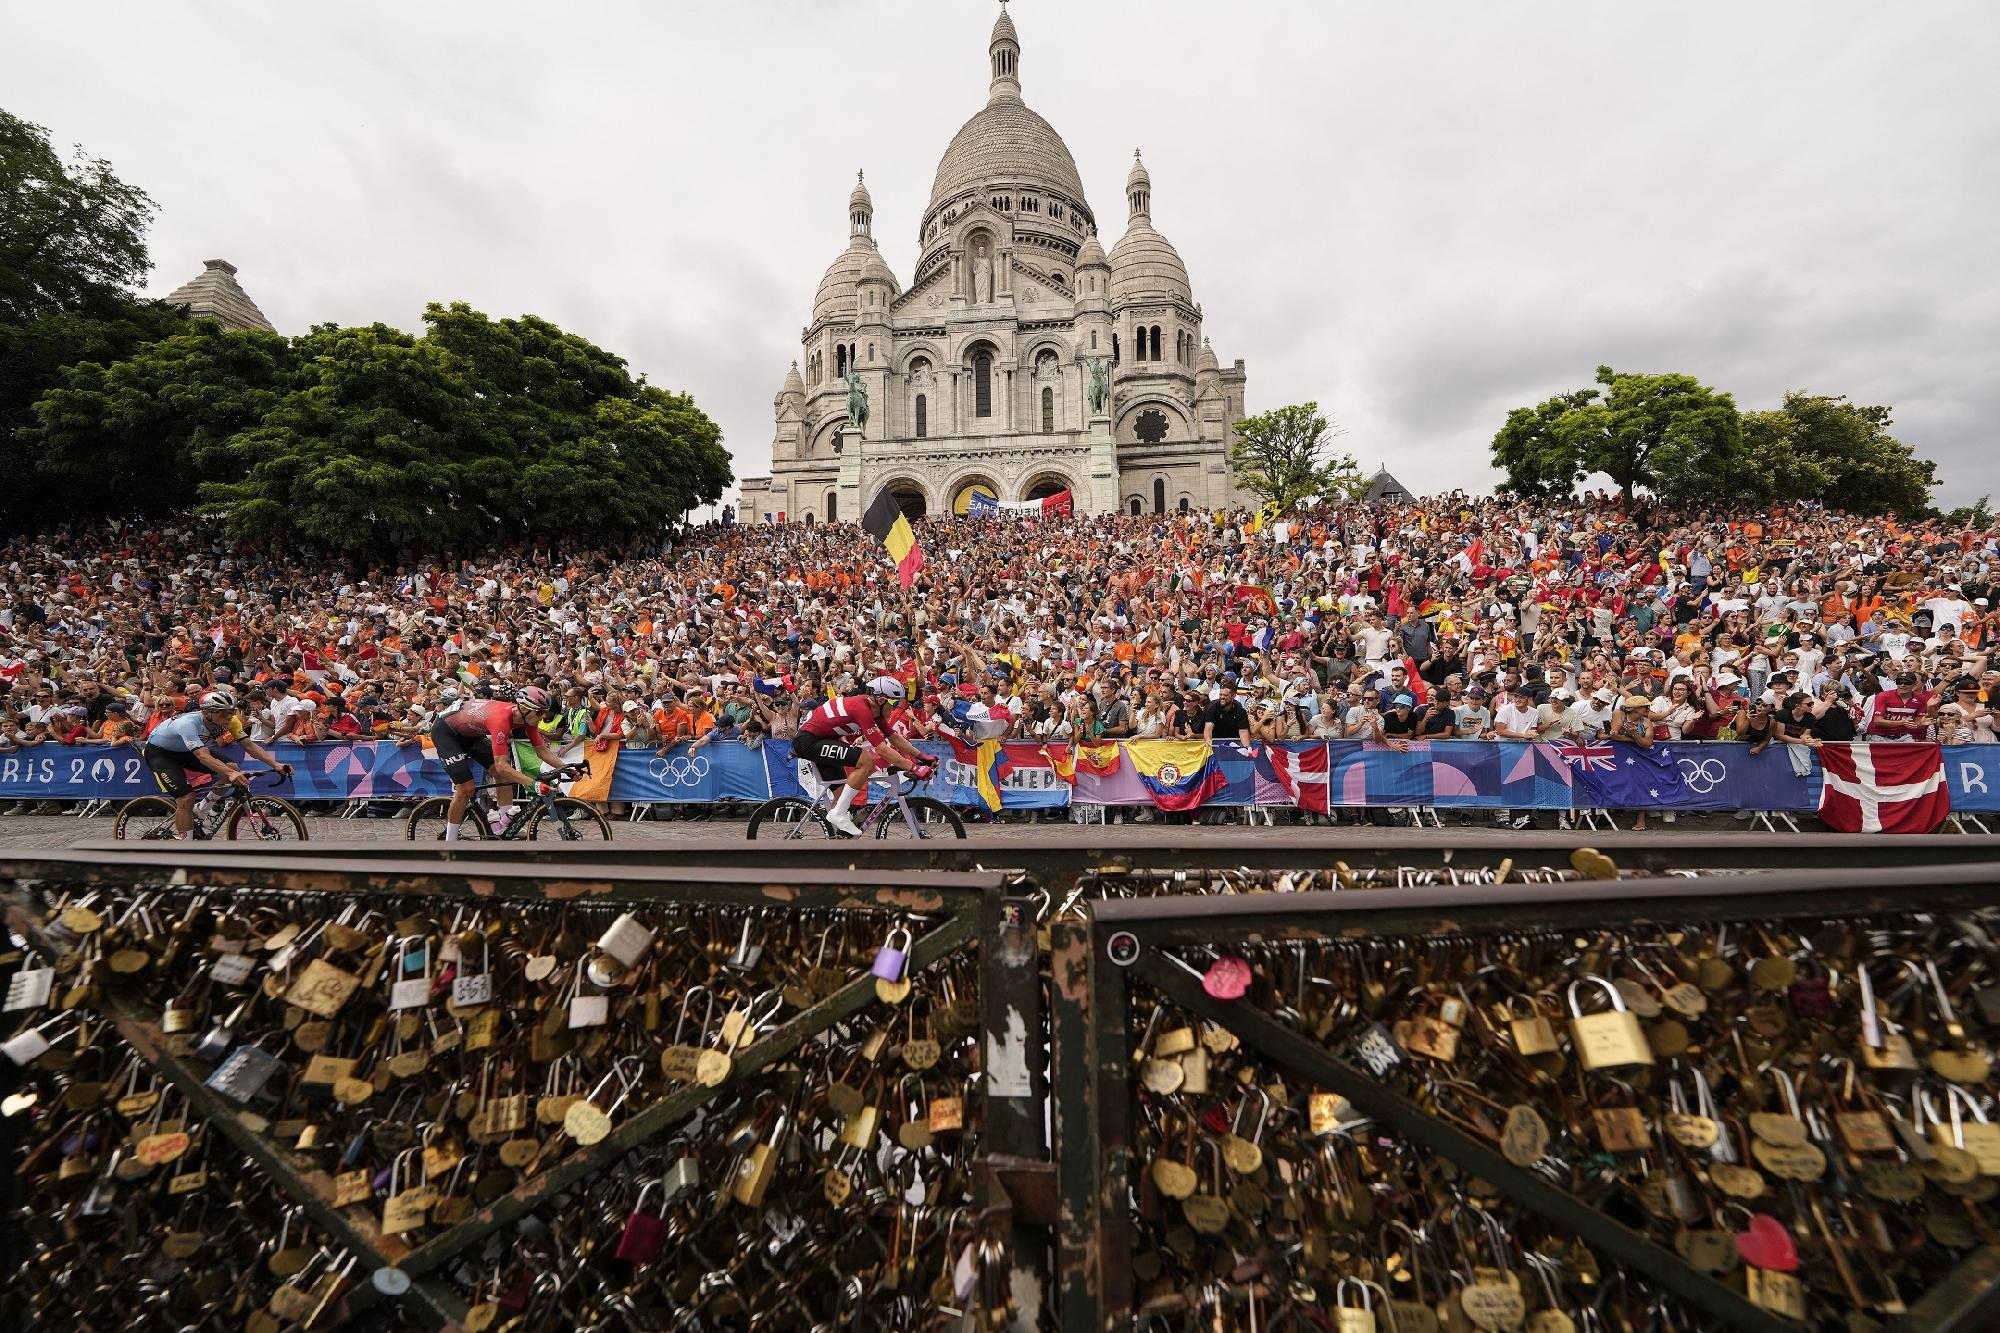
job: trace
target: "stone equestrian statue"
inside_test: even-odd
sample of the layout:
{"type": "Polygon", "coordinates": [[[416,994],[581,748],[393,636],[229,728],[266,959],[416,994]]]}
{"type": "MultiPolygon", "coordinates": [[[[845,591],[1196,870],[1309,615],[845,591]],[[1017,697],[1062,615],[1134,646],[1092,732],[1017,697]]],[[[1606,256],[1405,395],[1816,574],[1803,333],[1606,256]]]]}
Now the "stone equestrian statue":
{"type": "Polygon", "coordinates": [[[844,378],[847,388],[847,420],[857,434],[864,433],[869,416],[869,405],[867,391],[861,377],[851,369],[844,378]]]}

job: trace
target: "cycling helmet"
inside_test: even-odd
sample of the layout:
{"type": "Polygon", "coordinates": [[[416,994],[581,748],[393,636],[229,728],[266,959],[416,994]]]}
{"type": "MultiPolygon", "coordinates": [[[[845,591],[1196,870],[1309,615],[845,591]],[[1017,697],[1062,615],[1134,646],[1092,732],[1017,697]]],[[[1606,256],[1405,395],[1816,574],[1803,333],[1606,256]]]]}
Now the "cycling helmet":
{"type": "Polygon", "coordinates": [[[905,688],[901,681],[894,677],[885,675],[870,680],[866,687],[867,692],[892,701],[902,701],[907,697],[905,688]]]}
{"type": "Polygon", "coordinates": [[[454,686],[445,686],[438,692],[438,700],[441,705],[448,705],[458,702],[462,696],[460,690],[454,686]]]}
{"type": "Polygon", "coordinates": [[[519,690],[515,697],[516,706],[545,714],[550,711],[552,704],[551,697],[547,691],[537,686],[528,686],[519,690]]]}
{"type": "Polygon", "coordinates": [[[200,711],[235,711],[238,706],[237,696],[230,690],[225,688],[217,688],[204,693],[199,700],[200,711]]]}

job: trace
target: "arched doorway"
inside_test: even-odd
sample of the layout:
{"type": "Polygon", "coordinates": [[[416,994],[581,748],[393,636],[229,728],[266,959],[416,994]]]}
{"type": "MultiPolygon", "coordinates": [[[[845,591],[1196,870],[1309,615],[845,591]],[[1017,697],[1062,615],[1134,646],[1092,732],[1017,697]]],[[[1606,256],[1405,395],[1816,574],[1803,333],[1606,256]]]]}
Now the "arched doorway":
{"type": "Polygon", "coordinates": [[[925,517],[928,510],[928,501],[924,492],[914,484],[905,482],[890,484],[890,494],[906,518],[914,522],[925,517]]]}
{"type": "Polygon", "coordinates": [[[1067,478],[1059,474],[1045,473],[1035,477],[1023,488],[1020,498],[1025,501],[1038,500],[1072,489],[1074,484],[1067,478]]]}
{"type": "Polygon", "coordinates": [[[975,494],[997,499],[999,490],[989,481],[982,478],[971,478],[961,483],[952,495],[952,511],[954,515],[964,516],[968,511],[975,494]]]}

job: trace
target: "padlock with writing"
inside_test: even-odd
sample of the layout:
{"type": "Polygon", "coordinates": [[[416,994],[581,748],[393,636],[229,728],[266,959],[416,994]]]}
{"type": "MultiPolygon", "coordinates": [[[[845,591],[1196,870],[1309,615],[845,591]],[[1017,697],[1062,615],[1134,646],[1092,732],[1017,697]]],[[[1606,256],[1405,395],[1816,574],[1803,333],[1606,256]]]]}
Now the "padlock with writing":
{"type": "Polygon", "coordinates": [[[44,1007],[50,996],[55,976],[55,968],[38,965],[38,956],[30,950],[18,970],[9,978],[4,1004],[0,1004],[0,1012],[9,1012],[44,1007]]]}
{"type": "Polygon", "coordinates": [[[493,999],[493,980],[490,963],[490,945],[485,935],[481,932],[478,936],[479,950],[479,964],[476,971],[471,968],[472,960],[467,956],[462,945],[452,982],[451,1003],[459,1008],[470,1008],[485,1005],[493,999]]]}
{"type": "Polygon", "coordinates": [[[1638,1018],[1626,1008],[1623,998],[1612,984],[1602,977],[1591,975],[1571,983],[1567,992],[1571,1031],[1578,1055],[1584,1067],[1592,1070],[1654,1064],[1654,1057],[1638,1018]],[[1593,984],[1610,998],[1611,1009],[1588,1014],[1582,1012],[1579,995],[1579,988],[1593,984]]]}

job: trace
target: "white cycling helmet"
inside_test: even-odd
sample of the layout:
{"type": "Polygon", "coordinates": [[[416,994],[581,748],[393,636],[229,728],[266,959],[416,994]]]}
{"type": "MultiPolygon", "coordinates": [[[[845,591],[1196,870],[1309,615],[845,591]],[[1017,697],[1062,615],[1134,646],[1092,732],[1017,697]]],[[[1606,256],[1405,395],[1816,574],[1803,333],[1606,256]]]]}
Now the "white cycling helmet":
{"type": "Polygon", "coordinates": [[[238,706],[238,700],[233,692],[225,688],[217,688],[204,693],[199,700],[200,711],[235,711],[238,706]]]}
{"type": "Polygon", "coordinates": [[[907,696],[905,688],[901,681],[894,677],[885,675],[874,678],[867,683],[866,689],[868,693],[893,701],[903,701],[907,696]]]}

